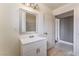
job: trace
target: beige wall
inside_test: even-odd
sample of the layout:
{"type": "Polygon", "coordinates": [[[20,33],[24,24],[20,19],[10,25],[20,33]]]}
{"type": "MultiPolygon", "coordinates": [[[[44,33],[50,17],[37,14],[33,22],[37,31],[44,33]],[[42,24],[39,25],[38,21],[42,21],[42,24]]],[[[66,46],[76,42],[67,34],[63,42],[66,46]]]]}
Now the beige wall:
{"type": "MultiPolygon", "coordinates": [[[[20,46],[18,35],[19,37],[19,7],[22,7],[18,4],[0,4],[0,55],[19,55],[20,53],[20,49],[19,44],[20,46]]],[[[43,22],[44,20],[44,27],[43,31],[42,29],[38,29],[40,30],[38,31],[43,33],[44,31],[47,32],[48,32],[48,38],[47,36],[49,49],[51,46],[52,48],[53,43],[52,45],[54,37],[54,30],[53,26],[54,28],[53,18],[52,20],[52,15],[49,9],[42,4],[39,4],[40,8],[40,11],[39,9],[41,17],[42,15],[43,14],[45,18],[44,18],[43,22]]],[[[39,28],[43,28],[43,27],[39,27],[39,28]]],[[[43,24],[42,22],[42,25],[40,24],[42,26],[43,24]]],[[[23,8],[25,8],[24,6],[23,8]]]]}
{"type": "MultiPolygon", "coordinates": [[[[18,12],[16,4],[0,4],[0,55],[19,55],[19,43],[18,45],[19,42],[17,36],[17,30],[13,28],[12,23],[13,20],[15,20],[15,23],[18,18],[17,14],[18,16],[17,10],[18,12]]],[[[15,24],[14,24],[14,25],[18,26],[15,24]]]]}

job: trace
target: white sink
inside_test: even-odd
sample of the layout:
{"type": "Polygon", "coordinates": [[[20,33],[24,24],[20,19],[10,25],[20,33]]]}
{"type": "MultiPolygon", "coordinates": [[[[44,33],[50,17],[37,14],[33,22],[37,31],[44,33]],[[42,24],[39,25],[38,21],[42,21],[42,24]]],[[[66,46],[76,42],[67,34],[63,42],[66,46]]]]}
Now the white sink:
{"type": "Polygon", "coordinates": [[[22,35],[20,38],[21,44],[26,44],[38,41],[42,40],[46,40],[46,37],[35,35],[22,35]]]}

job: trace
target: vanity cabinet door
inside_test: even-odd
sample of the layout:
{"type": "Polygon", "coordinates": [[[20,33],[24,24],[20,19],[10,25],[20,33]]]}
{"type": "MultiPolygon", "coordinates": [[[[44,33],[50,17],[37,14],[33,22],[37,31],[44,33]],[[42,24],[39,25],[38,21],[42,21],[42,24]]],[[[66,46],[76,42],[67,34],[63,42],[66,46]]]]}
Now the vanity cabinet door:
{"type": "Polygon", "coordinates": [[[35,56],[36,54],[36,50],[35,52],[36,48],[35,47],[29,44],[30,45],[25,45],[22,47],[21,54],[23,56],[35,56]]]}
{"type": "Polygon", "coordinates": [[[41,41],[37,44],[40,46],[37,46],[36,53],[37,56],[46,56],[47,54],[47,46],[46,41],[41,41]]]}
{"type": "Polygon", "coordinates": [[[46,40],[41,40],[43,41],[40,41],[32,43],[26,44],[21,47],[21,55],[26,56],[46,56],[47,55],[47,51],[46,40]]]}

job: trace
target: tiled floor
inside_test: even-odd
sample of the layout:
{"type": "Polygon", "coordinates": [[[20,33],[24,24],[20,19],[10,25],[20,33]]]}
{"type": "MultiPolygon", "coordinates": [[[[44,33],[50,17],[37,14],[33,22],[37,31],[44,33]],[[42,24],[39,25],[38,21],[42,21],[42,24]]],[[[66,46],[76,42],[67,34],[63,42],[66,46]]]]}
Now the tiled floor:
{"type": "Polygon", "coordinates": [[[57,43],[55,47],[48,50],[48,56],[73,56],[73,52],[71,51],[73,51],[73,47],[70,45],[69,45],[62,43],[58,43],[58,45],[57,43]]]}

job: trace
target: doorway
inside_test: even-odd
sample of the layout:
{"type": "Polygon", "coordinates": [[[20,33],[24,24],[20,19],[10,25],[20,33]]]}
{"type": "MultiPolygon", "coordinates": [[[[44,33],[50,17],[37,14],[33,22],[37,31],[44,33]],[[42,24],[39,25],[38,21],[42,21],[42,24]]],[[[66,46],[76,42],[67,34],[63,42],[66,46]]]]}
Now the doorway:
{"type": "Polygon", "coordinates": [[[60,19],[60,26],[59,24],[60,28],[59,27],[60,34],[59,32],[60,36],[59,34],[60,37],[60,40],[67,44],[72,45],[73,43],[73,16],[71,16],[64,18],[60,19]]]}
{"type": "Polygon", "coordinates": [[[74,29],[73,31],[74,27],[73,25],[74,21],[73,22],[74,18],[73,15],[74,17],[74,11],[72,10],[73,11],[69,11],[65,13],[59,14],[61,15],[57,15],[55,16],[56,20],[55,25],[55,31],[56,29],[55,34],[56,32],[55,39],[56,47],[60,48],[64,50],[70,54],[70,55],[73,54],[73,41],[74,35],[73,37],[74,29]]]}

